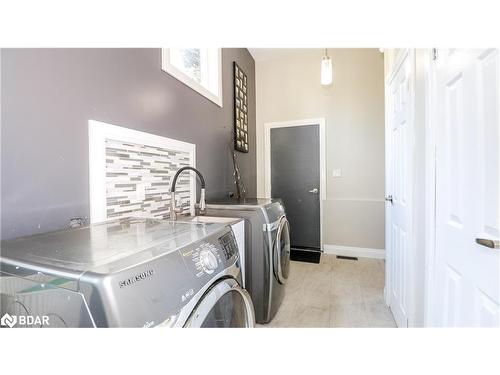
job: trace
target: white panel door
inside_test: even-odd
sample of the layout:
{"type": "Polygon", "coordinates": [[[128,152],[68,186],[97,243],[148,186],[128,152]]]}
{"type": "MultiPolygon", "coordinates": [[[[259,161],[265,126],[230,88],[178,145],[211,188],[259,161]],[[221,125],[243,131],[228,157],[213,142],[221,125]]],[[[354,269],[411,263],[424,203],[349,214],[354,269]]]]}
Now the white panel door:
{"type": "Polygon", "coordinates": [[[499,326],[499,262],[500,250],[476,244],[476,239],[481,238],[498,242],[500,234],[500,192],[499,188],[500,172],[498,70],[498,50],[439,50],[434,64],[435,74],[435,107],[434,116],[436,131],[436,248],[430,324],[437,326],[499,326]]]}
{"type": "Polygon", "coordinates": [[[412,171],[413,128],[412,113],[413,109],[412,82],[412,55],[410,51],[406,51],[401,63],[397,66],[387,87],[387,93],[386,152],[388,152],[388,175],[386,191],[387,198],[392,195],[392,203],[389,199],[386,204],[387,218],[386,240],[387,254],[386,288],[388,288],[388,302],[398,327],[408,327],[408,291],[409,269],[408,265],[411,246],[411,201],[412,171]]]}

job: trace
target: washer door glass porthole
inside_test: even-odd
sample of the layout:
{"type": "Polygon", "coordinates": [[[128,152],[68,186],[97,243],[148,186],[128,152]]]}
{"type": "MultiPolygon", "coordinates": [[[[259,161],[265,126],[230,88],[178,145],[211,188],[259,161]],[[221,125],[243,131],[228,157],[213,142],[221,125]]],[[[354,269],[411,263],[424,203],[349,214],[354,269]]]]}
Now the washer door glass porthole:
{"type": "Polygon", "coordinates": [[[225,279],[212,286],[207,292],[194,310],[186,325],[188,327],[213,328],[240,328],[253,327],[255,324],[253,305],[250,297],[246,291],[240,287],[236,280],[232,279],[225,279]]]}
{"type": "Polygon", "coordinates": [[[281,284],[285,283],[289,275],[290,261],[290,243],[289,224],[285,216],[280,219],[273,250],[274,254],[274,264],[275,274],[278,280],[281,284]]]}
{"type": "Polygon", "coordinates": [[[202,328],[237,328],[246,327],[247,315],[244,301],[241,294],[233,290],[222,296],[209,312],[205,319],[201,325],[202,328]]]}

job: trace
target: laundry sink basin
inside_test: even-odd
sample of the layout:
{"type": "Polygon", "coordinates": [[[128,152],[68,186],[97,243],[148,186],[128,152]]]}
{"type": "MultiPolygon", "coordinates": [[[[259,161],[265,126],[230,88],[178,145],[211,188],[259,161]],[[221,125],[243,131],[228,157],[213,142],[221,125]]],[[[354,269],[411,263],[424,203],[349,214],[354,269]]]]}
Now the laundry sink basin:
{"type": "Polygon", "coordinates": [[[186,216],[188,217],[183,217],[178,219],[178,220],[183,221],[195,222],[204,223],[233,223],[241,219],[224,217],[204,216],[186,216]]]}

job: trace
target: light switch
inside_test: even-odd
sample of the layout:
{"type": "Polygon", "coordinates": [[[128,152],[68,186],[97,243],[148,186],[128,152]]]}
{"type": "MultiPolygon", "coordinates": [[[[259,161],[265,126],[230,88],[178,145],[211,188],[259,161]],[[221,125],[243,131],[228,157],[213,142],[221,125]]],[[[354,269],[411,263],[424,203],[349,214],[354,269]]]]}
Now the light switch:
{"type": "Polygon", "coordinates": [[[340,169],[334,169],[332,175],[332,177],[341,177],[342,175],[342,170],[340,169]]]}

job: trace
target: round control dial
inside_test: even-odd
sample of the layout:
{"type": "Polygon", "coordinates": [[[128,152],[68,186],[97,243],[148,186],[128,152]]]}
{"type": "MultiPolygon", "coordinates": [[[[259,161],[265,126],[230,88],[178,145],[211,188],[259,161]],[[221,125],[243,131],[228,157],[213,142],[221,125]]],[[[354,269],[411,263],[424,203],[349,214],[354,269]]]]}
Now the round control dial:
{"type": "Polygon", "coordinates": [[[199,255],[199,259],[202,267],[204,271],[208,274],[210,274],[214,272],[218,267],[218,261],[216,257],[213,252],[207,249],[205,249],[200,251],[199,255]]]}

